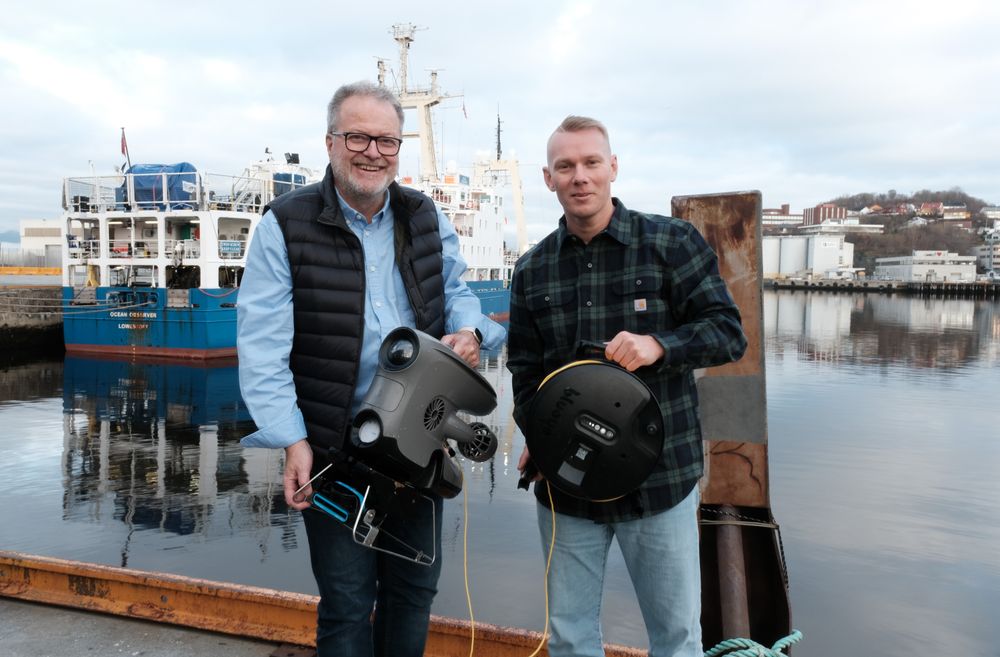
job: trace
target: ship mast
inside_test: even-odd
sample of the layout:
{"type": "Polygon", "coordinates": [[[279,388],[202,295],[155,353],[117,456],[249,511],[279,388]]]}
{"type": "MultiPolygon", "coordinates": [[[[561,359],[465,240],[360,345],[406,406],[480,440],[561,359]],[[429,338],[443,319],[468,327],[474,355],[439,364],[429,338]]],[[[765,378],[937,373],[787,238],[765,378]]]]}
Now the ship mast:
{"type": "Polygon", "coordinates": [[[496,158],[493,162],[481,161],[475,164],[475,177],[480,180],[491,178],[497,182],[509,175],[515,215],[515,222],[518,254],[522,255],[527,251],[528,243],[524,209],[523,190],[518,161],[514,159],[503,159],[501,140],[501,118],[498,110],[496,133],[496,158]]]}
{"type": "MultiPolygon", "coordinates": [[[[437,71],[431,71],[431,83],[429,88],[418,88],[410,89],[407,82],[408,68],[408,52],[411,44],[414,40],[414,34],[419,28],[409,23],[400,23],[392,26],[393,39],[399,44],[399,78],[394,91],[404,110],[413,109],[417,114],[417,129],[413,131],[403,131],[403,137],[418,137],[420,144],[420,180],[425,183],[438,180],[437,160],[435,155],[431,108],[437,105],[443,100],[457,96],[440,93],[437,84],[437,71]]],[[[380,66],[379,84],[384,86],[384,69],[380,66]]]]}

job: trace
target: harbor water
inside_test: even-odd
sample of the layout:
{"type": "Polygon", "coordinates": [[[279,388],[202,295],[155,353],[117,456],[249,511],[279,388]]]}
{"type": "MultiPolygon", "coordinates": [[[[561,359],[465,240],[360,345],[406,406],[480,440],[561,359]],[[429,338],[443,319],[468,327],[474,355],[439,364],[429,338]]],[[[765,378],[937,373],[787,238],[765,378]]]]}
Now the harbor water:
{"type": "MultiPolygon", "coordinates": [[[[781,533],[790,579],[793,625],[806,635],[793,651],[803,657],[946,655],[998,656],[993,626],[1000,603],[1000,436],[1000,304],[994,301],[852,293],[765,291],[764,297],[771,502],[781,533]]],[[[282,500],[280,451],[241,448],[237,440],[254,429],[239,394],[235,363],[207,367],[9,354],[0,365],[0,549],[315,594],[300,513],[288,511],[282,500]]],[[[443,572],[434,613],[467,619],[466,578],[476,621],[541,630],[544,624],[543,553],[536,524],[533,496],[516,489],[516,463],[524,442],[511,419],[510,384],[502,352],[485,358],[480,370],[499,392],[500,405],[486,420],[501,440],[497,454],[486,464],[465,463],[465,493],[445,504],[443,572]]],[[[642,647],[647,645],[641,619],[618,548],[612,548],[603,607],[606,641],[642,647]]]]}

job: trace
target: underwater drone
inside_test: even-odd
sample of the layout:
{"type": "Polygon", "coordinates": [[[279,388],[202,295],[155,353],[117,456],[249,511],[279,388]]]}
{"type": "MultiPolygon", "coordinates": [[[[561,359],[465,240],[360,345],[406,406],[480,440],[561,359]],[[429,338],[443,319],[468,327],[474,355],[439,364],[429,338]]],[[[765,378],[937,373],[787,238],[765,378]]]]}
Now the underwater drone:
{"type": "Polygon", "coordinates": [[[637,376],[613,362],[602,359],[584,359],[571,362],[549,374],[540,384],[529,405],[524,433],[531,460],[518,486],[526,488],[536,469],[556,488],[569,495],[594,501],[607,501],[624,496],[639,486],[649,475],[660,458],[664,441],[664,423],[657,401],[647,385],[637,376]]]}
{"type": "Polygon", "coordinates": [[[454,353],[452,349],[431,336],[406,326],[392,330],[380,346],[377,371],[353,423],[353,430],[342,451],[328,454],[330,464],[314,479],[313,508],[352,528],[357,543],[428,565],[434,562],[434,555],[387,536],[397,544],[389,546],[384,538],[379,543],[380,525],[389,514],[406,512],[408,504],[434,504],[425,491],[450,499],[461,493],[463,476],[448,441],[452,441],[463,456],[475,462],[485,462],[495,454],[498,442],[494,433],[482,422],[466,422],[458,413],[480,416],[490,413],[497,405],[497,394],[485,378],[454,353]]]}

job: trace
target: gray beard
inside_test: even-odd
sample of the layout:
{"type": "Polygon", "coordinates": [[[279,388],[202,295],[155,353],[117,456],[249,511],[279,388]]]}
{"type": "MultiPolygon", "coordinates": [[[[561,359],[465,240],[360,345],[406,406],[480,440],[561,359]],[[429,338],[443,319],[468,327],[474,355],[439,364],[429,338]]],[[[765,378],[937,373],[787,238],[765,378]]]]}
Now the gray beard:
{"type": "Polygon", "coordinates": [[[373,192],[356,184],[347,171],[341,170],[339,166],[334,166],[331,162],[331,169],[333,173],[335,185],[343,198],[353,207],[355,203],[364,205],[379,204],[383,202],[385,193],[391,181],[390,179],[378,192],[373,192]]]}

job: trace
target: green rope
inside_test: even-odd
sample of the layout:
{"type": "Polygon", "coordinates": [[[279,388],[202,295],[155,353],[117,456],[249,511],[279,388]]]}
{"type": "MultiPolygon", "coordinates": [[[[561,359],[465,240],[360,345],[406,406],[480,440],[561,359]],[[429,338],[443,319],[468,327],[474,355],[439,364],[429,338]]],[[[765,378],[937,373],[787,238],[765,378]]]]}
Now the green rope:
{"type": "Polygon", "coordinates": [[[799,630],[793,630],[791,634],[775,643],[770,649],[749,639],[738,638],[724,640],[708,651],[704,653],[704,657],[719,657],[723,655],[727,657],[786,657],[784,650],[791,645],[799,641],[803,635],[799,630]]]}

